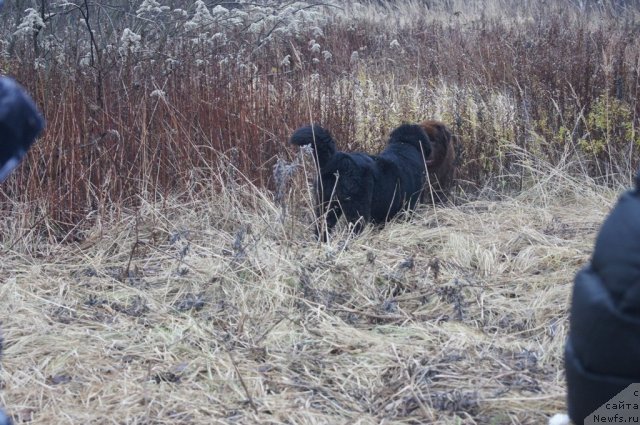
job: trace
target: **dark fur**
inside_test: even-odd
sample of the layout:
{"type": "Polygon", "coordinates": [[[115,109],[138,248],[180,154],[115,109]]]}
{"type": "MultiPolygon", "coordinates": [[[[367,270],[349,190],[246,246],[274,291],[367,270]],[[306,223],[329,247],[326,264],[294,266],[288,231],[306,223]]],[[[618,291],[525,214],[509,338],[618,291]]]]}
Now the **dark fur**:
{"type": "Polygon", "coordinates": [[[383,224],[404,209],[413,209],[421,196],[426,179],[425,159],[431,154],[431,145],[429,137],[419,125],[411,124],[403,124],[391,132],[386,148],[379,155],[371,155],[363,153],[347,153],[338,151],[334,140],[329,131],[317,125],[303,127],[295,131],[289,142],[297,146],[312,145],[314,149],[314,158],[319,171],[319,177],[316,182],[316,199],[317,233],[324,240],[327,234],[335,225],[340,216],[344,215],[348,222],[353,223],[355,232],[359,232],[364,224],[369,222],[383,224]],[[326,228],[323,228],[324,218],[326,216],[326,228]]]}
{"type": "Polygon", "coordinates": [[[428,135],[431,141],[431,154],[427,161],[430,188],[426,189],[424,193],[425,199],[434,202],[446,202],[449,198],[455,177],[456,167],[456,153],[455,148],[456,138],[451,133],[444,123],[432,120],[428,120],[421,123],[420,125],[428,135]]]}

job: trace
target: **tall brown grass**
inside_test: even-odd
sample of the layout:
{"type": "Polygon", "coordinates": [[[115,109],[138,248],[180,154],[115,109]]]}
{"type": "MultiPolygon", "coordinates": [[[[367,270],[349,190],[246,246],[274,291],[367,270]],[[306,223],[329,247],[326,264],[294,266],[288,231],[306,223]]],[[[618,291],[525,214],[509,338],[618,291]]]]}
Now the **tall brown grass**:
{"type": "MultiPolygon", "coordinates": [[[[264,19],[248,16],[244,25],[185,29],[183,22],[195,13],[192,5],[182,19],[176,14],[134,17],[135,11],[90,3],[45,21],[47,26],[28,37],[9,34],[0,63],[1,71],[16,78],[31,91],[47,119],[47,129],[26,162],[0,192],[0,209],[9,211],[18,203],[32,205],[31,225],[45,219],[60,237],[113,209],[192,190],[216,190],[216,160],[228,157],[228,164],[260,187],[275,188],[271,171],[278,158],[290,158],[286,138],[295,127],[312,120],[331,128],[345,149],[377,149],[388,132],[397,123],[434,117],[447,121],[463,143],[459,183],[469,192],[488,183],[497,188],[521,188],[524,177],[513,168],[514,146],[551,163],[573,158],[581,172],[594,177],[629,176],[637,164],[640,61],[637,7],[628,3],[524,2],[489,0],[482,2],[447,1],[374,2],[358,6],[323,5],[300,7],[301,27],[296,33],[274,32],[290,23],[275,21],[272,26],[250,30],[264,19]],[[140,50],[119,51],[124,27],[131,27],[142,36],[140,50]]],[[[23,13],[8,6],[7,14],[14,32],[23,13]]],[[[44,13],[56,6],[40,0],[44,13]]]]}

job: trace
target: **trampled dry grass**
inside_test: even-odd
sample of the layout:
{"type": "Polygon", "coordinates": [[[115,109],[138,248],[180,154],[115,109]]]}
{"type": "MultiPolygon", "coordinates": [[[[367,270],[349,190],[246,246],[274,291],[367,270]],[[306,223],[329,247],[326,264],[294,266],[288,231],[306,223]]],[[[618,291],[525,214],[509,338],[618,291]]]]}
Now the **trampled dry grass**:
{"type": "Polygon", "coordinates": [[[249,186],[228,183],[220,195],[144,205],[134,214],[104,219],[82,243],[40,244],[25,250],[26,239],[35,244],[33,235],[15,221],[13,248],[2,247],[1,274],[10,276],[0,288],[2,326],[5,338],[2,377],[2,402],[18,422],[49,423],[194,423],[389,424],[394,423],[541,424],[552,414],[565,411],[562,352],[567,330],[567,312],[573,275],[588,259],[595,233],[617,194],[586,179],[572,178],[563,169],[528,165],[526,189],[513,198],[486,192],[472,200],[461,197],[453,207],[424,207],[408,220],[398,220],[382,230],[367,229],[363,235],[350,239],[344,226],[329,244],[316,244],[309,235],[305,189],[295,189],[287,201],[291,211],[283,217],[268,193],[249,186]]]}

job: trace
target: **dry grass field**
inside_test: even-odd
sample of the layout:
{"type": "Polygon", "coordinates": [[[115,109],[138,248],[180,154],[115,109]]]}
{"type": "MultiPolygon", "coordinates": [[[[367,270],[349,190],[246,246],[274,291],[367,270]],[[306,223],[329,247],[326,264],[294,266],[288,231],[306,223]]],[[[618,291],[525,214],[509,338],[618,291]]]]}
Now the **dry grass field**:
{"type": "Polygon", "coordinates": [[[226,2],[17,0],[5,5],[0,41],[0,71],[27,86],[47,119],[47,129],[24,163],[0,189],[0,325],[4,338],[0,386],[0,402],[17,423],[52,424],[546,424],[553,414],[566,412],[563,355],[573,274],[588,261],[598,227],[622,190],[630,185],[639,157],[640,67],[639,6],[633,2],[466,0],[347,2],[226,2]],[[293,128],[312,121],[321,122],[334,132],[342,149],[376,151],[395,124],[429,118],[444,120],[461,141],[457,187],[451,205],[426,205],[380,229],[369,227],[357,237],[341,222],[327,244],[313,238],[310,182],[314,173],[309,157],[285,144],[293,128]]]}
{"type": "MultiPolygon", "coordinates": [[[[308,223],[289,214],[285,219],[270,194],[249,184],[230,186],[210,197],[177,202],[169,199],[106,219],[79,243],[34,242],[2,251],[1,315],[6,347],[1,375],[3,403],[18,422],[51,423],[336,423],[542,424],[553,414],[565,411],[562,357],[572,276],[588,259],[596,231],[617,193],[587,179],[572,178],[562,168],[546,168],[522,161],[531,179],[527,189],[512,197],[481,192],[474,200],[457,198],[455,206],[421,208],[413,217],[399,219],[381,230],[371,228],[353,239],[344,225],[327,245],[313,242],[308,223]]],[[[21,226],[18,215],[5,223],[4,233],[21,226]]],[[[304,200],[304,187],[291,197],[304,200]]]]}

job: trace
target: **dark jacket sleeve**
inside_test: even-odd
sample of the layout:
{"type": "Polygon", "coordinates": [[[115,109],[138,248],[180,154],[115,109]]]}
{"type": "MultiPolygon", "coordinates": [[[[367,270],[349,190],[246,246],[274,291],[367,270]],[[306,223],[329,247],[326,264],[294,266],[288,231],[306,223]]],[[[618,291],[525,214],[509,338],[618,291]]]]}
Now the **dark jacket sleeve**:
{"type": "Polygon", "coordinates": [[[603,224],[598,235],[591,263],[577,274],[573,290],[570,318],[569,336],[565,349],[565,363],[567,380],[569,416],[577,424],[582,424],[585,417],[594,411],[632,383],[640,382],[640,194],[637,188],[624,194],[603,224]]]}

